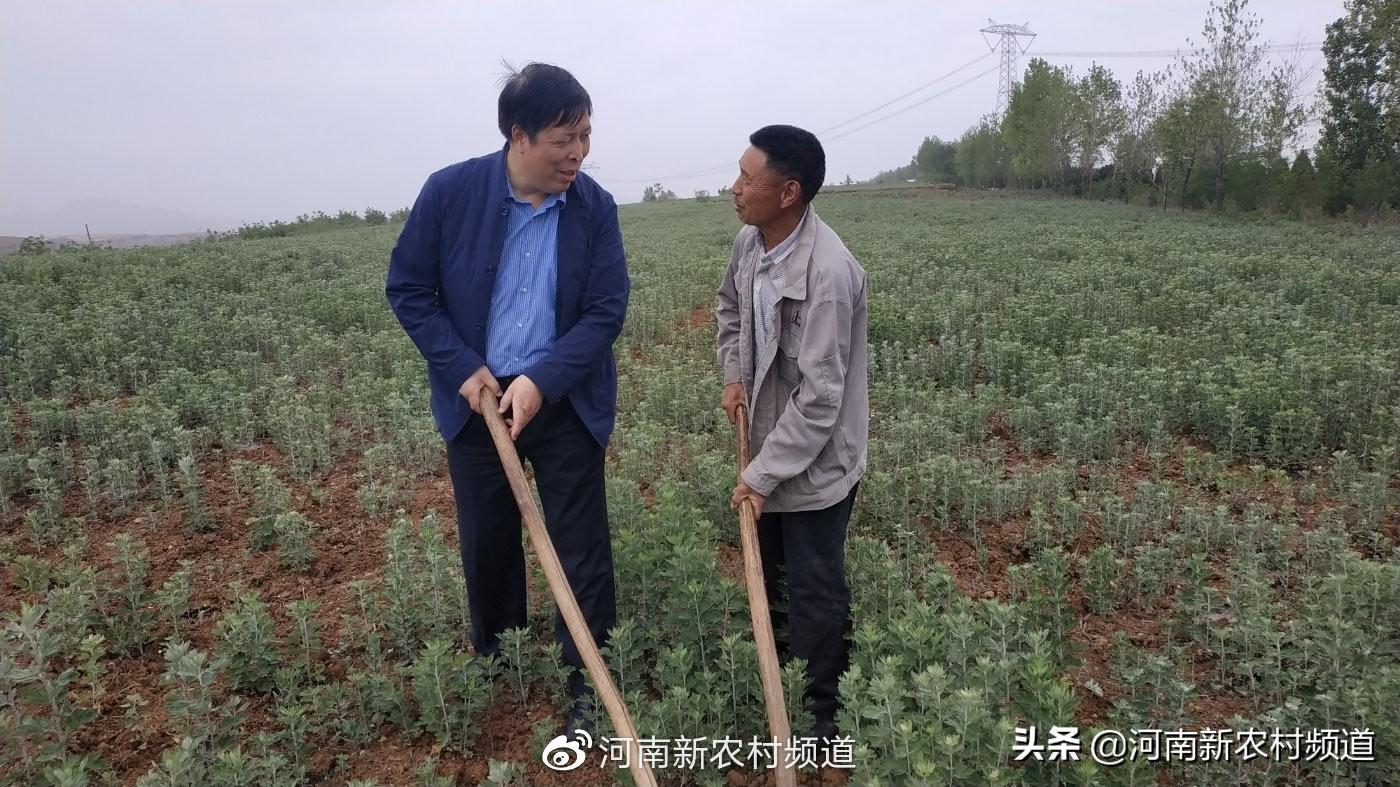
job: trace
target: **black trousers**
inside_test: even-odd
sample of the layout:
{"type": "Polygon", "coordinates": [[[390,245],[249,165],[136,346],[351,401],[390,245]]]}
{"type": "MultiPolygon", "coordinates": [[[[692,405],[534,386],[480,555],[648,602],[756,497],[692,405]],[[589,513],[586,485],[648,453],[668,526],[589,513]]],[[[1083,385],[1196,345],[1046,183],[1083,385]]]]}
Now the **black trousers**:
{"type": "MultiPolygon", "coordinates": [[[[604,451],[585,426],[566,398],[555,404],[546,403],[521,433],[514,445],[533,471],[547,529],[592,635],[600,648],[606,643],[607,631],[616,623],[616,594],[604,483],[604,451]]],[[[460,550],[468,593],[472,644],[479,654],[493,654],[499,651],[499,636],[508,629],[527,625],[526,572],[520,515],[497,452],[483,418],[474,414],[460,433],[446,444],[457,509],[460,550]]],[[[556,632],[566,663],[578,669],[584,664],[560,614],[556,613],[556,632]]],[[[576,694],[583,688],[582,672],[576,672],[570,686],[576,694]]],[[[503,391],[509,380],[501,379],[503,391]]]]}
{"type": "Polygon", "coordinates": [[[849,664],[850,594],[844,571],[844,553],[848,526],[858,485],[843,500],[828,508],[812,511],[763,513],[758,522],[758,538],[766,587],[775,632],[786,626],[787,639],[778,641],[780,656],[806,658],[809,680],[807,696],[817,721],[832,719],[839,707],[838,680],[849,664]]]}

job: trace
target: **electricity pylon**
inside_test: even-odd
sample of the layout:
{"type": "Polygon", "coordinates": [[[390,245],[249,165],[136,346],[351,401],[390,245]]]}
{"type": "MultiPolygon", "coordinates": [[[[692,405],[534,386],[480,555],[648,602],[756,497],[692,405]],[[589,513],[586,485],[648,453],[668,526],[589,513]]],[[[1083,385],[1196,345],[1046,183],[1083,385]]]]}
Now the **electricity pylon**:
{"type": "Polygon", "coordinates": [[[1001,118],[1006,110],[1010,98],[1012,87],[1018,80],[1017,62],[1019,55],[1024,53],[1036,35],[1028,27],[1028,22],[1022,25],[1008,24],[998,24],[989,18],[987,27],[980,30],[990,49],[995,50],[999,48],[1001,53],[1001,65],[995,113],[996,117],[1001,118]],[[1023,47],[1018,40],[1023,37],[1028,39],[1023,47]],[[988,36],[998,36],[995,40],[988,36]]]}

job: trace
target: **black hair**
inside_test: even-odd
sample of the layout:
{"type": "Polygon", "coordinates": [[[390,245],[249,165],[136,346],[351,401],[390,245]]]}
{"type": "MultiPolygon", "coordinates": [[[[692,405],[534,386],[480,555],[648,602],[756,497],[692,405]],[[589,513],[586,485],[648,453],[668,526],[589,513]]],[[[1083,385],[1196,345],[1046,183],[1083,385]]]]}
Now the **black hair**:
{"type": "Polygon", "coordinates": [[[749,143],[766,154],[768,166],[783,177],[797,180],[800,185],[804,204],[809,203],[817,194],[824,181],[826,168],[824,151],[820,142],[815,135],[808,131],[791,125],[771,125],[761,128],[749,136],[749,143]]]}
{"type": "Polygon", "coordinates": [[[569,125],[592,113],[591,97],[579,82],[565,69],[547,63],[529,63],[518,71],[508,64],[498,101],[498,127],[508,141],[513,127],[518,126],[532,142],[541,131],[561,125],[569,125]]]}

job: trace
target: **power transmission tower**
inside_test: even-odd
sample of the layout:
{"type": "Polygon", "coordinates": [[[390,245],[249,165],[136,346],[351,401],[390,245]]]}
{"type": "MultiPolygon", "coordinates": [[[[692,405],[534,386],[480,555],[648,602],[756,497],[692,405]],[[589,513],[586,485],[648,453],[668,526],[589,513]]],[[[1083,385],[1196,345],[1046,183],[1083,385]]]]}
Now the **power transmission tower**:
{"type": "Polygon", "coordinates": [[[1002,117],[1009,103],[1012,87],[1018,80],[1017,62],[1019,55],[1024,53],[1036,35],[1028,27],[1028,22],[1022,25],[1008,24],[998,24],[989,18],[987,27],[980,30],[990,49],[994,50],[1001,49],[1001,65],[995,113],[998,118],[1002,117]],[[1028,38],[1023,47],[1017,40],[1022,37],[1028,38]],[[994,39],[989,36],[999,37],[994,39]]]}

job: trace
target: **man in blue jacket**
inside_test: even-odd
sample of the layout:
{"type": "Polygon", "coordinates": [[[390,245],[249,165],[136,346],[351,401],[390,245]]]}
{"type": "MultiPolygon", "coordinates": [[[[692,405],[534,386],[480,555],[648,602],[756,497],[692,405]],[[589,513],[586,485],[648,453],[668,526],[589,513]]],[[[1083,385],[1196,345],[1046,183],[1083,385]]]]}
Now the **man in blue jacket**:
{"type": "MultiPolygon", "coordinates": [[[[507,142],[498,152],[452,165],[429,176],[392,251],[386,289],[393,311],[428,363],[432,416],[445,442],[457,507],[460,548],[469,599],[472,644],[480,655],[498,652],[501,632],[527,624],[526,577],[519,513],[480,410],[482,389],[494,392],[517,449],[534,471],[549,533],[593,635],[601,647],[616,616],[615,588],[604,486],[604,450],[615,421],[616,369],[612,346],[622,327],[630,286],[614,198],[579,169],[590,148],[592,99],[566,70],[537,62],[509,76],[498,98],[498,125],[507,142]]],[[[572,729],[593,709],[578,650],[560,617],[555,630],[573,674],[570,685],[576,700],[565,729],[572,729]]]]}

